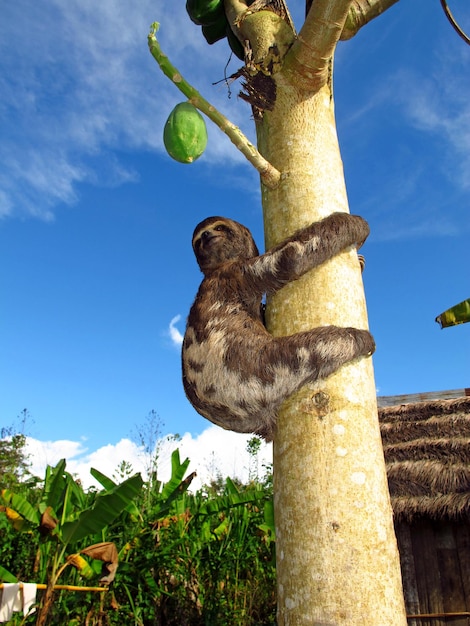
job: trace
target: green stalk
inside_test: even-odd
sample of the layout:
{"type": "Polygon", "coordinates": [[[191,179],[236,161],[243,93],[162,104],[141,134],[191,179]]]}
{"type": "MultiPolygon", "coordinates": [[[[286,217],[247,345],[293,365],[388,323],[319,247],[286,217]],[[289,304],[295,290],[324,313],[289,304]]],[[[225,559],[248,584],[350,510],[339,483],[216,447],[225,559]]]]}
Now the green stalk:
{"type": "Polygon", "coordinates": [[[259,153],[257,149],[240,130],[211,104],[201,96],[193,86],[185,80],[178,70],[162,51],[156,37],[159,25],[156,21],[151,26],[151,30],[148,37],[148,43],[150,51],[162,71],[188,99],[190,103],[202,112],[222,130],[247,159],[259,172],[263,183],[270,188],[275,188],[279,182],[281,174],[259,153]]]}

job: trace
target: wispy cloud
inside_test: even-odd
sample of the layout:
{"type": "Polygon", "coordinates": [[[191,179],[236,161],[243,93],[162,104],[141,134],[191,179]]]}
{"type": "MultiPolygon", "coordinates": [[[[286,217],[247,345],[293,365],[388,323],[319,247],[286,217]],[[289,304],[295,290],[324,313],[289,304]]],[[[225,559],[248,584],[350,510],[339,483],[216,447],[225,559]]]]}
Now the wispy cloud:
{"type": "Polygon", "coordinates": [[[171,339],[175,346],[180,347],[183,341],[183,335],[175,325],[181,320],[181,315],[179,314],[171,319],[169,326],[169,334],[171,339]]]}
{"type": "MultiPolygon", "coordinates": [[[[215,426],[211,426],[195,437],[187,432],[177,440],[172,436],[164,437],[157,442],[155,451],[158,455],[158,471],[160,480],[167,481],[171,474],[171,453],[178,447],[181,459],[190,458],[189,472],[196,471],[198,475],[191,486],[196,489],[218,477],[234,477],[247,481],[251,472],[263,473],[263,466],[272,462],[272,445],[263,443],[257,459],[251,458],[246,449],[247,443],[251,436],[226,431],[215,426]]],[[[142,449],[134,442],[126,438],[93,451],[89,451],[83,442],[62,440],[45,442],[28,437],[26,450],[31,460],[31,470],[34,475],[43,477],[47,464],[54,466],[60,459],[65,458],[67,462],[67,471],[80,478],[85,487],[98,486],[90,473],[90,468],[95,468],[109,477],[115,475],[121,461],[129,462],[135,472],[141,472],[144,476],[148,463],[148,459],[142,449]]]]}
{"type": "MultiPolygon", "coordinates": [[[[113,156],[115,149],[162,151],[162,126],[175,103],[184,98],[163,75],[147,50],[147,36],[150,24],[157,18],[161,23],[159,39],[179,69],[197,84],[202,83],[217,106],[228,107],[235,123],[241,124],[241,111],[249,124],[249,108],[227,99],[226,88],[212,88],[206,77],[211,75],[214,81],[223,77],[223,60],[215,54],[208,54],[198,28],[189,21],[183,3],[168,3],[161,0],[143,0],[138,6],[113,0],[106,0],[97,4],[89,0],[72,0],[65,5],[58,0],[54,0],[40,7],[29,0],[20,0],[7,8],[2,17],[5,28],[0,43],[0,129],[3,138],[0,147],[0,216],[26,212],[51,220],[56,205],[74,203],[78,197],[77,184],[84,182],[115,185],[137,180],[136,173],[128,169],[113,156]],[[25,29],[25,14],[31,30],[25,29]]],[[[225,136],[216,129],[211,127],[209,146],[205,158],[207,163],[219,161],[222,155],[228,164],[241,160],[225,136]]]]}
{"type": "MultiPolygon", "coordinates": [[[[448,177],[457,185],[465,189],[470,188],[470,85],[461,81],[456,82],[455,77],[449,70],[449,65],[440,70],[437,76],[424,79],[408,72],[400,72],[395,78],[395,100],[404,111],[412,125],[420,131],[433,135],[440,144],[443,169],[448,177]]],[[[466,69],[462,68],[462,73],[466,73],[466,69]]]]}
{"type": "Polygon", "coordinates": [[[356,109],[346,110],[340,120],[348,140],[345,144],[346,169],[364,176],[364,192],[355,202],[354,211],[365,215],[375,222],[371,240],[382,241],[451,236],[470,231],[470,216],[466,210],[470,185],[470,83],[466,80],[468,56],[460,52],[464,46],[457,40],[447,49],[442,43],[437,43],[431,71],[424,75],[411,63],[408,67],[375,76],[364,93],[362,102],[358,97],[356,109]],[[368,163],[366,167],[356,166],[355,161],[368,163]],[[361,153],[371,155],[362,159],[361,153]]]}

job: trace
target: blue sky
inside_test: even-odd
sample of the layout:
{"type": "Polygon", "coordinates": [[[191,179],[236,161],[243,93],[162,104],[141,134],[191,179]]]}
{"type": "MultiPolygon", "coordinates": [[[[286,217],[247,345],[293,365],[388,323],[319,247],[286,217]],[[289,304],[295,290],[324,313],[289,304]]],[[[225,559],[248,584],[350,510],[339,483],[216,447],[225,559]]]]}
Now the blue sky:
{"type": "MultiPolygon", "coordinates": [[[[231,95],[221,81],[229,55],[226,41],[209,47],[185,13],[184,0],[140,2],[74,0],[18,1],[2,5],[0,51],[0,283],[1,294],[0,423],[8,426],[25,407],[32,417],[28,434],[38,442],[82,460],[99,450],[116,464],[121,458],[117,447],[153,409],[160,415],[164,433],[185,433],[195,443],[210,425],[189,406],[181,386],[179,340],[201,277],[191,250],[191,234],[196,223],[210,214],[222,214],[247,224],[263,249],[259,184],[255,173],[221,132],[208,122],[209,146],[202,158],[191,166],[173,162],[162,147],[163,124],[174,105],[185,98],[165,78],[147,50],[147,35],[151,21],[160,21],[159,41],[176,66],[213,103],[254,139],[250,108],[237,97],[239,85],[232,85],[231,95]]],[[[351,210],[369,220],[372,233],[363,250],[367,260],[364,275],[370,325],[377,343],[374,365],[379,396],[470,387],[470,324],[441,330],[433,319],[447,308],[469,297],[470,167],[470,49],[451,29],[437,0],[402,0],[349,41],[339,44],[335,64],[335,95],[338,128],[351,210]]],[[[462,0],[449,5],[469,33],[470,13],[462,0]]],[[[303,1],[291,0],[289,5],[298,29],[302,25],[303,1]]],[[[227,71],[235,71],[240,65],[233,58],[227,71]]]]}

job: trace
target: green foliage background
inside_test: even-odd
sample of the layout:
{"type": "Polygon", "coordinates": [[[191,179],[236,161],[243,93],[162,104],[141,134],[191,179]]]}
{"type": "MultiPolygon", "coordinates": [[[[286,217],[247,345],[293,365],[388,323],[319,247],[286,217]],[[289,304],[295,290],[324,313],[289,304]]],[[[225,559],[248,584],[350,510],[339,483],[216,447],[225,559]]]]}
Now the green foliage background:
{"type": "MultiPolygon", "coordinates": [[[[68,557],[97,542],[115,542],[119,555],[119,564],[114,582],[105,593],[56,591],[45,623],[58,626],[83,624],[136,625],[275,625],[275,563],[271,473],[268,467],[262,477],[254,476],[248,485],[240,485],[228,478],[214,483],[195,493],[188,491],[193,475],[186,476],[189,460],[180,461],[178,449],[172,454],[172,477],[166,484],[160,483],[154,470],[135,498],[124,496],[121,503],[122,509],[111,522],[101,528],[102,502],[115,501],[114,493],[125,493],[126,484],[140,485],[125,462],[120,465],[119,485],[95,469],[91,472],[103,486],[103,491],[86,490],[67,472],[63,460],[54,468],[48,468],[44,480],[33,479],[28,473],[28,465],[17,439],[0,450],[3,457],[14,451],[18,469],[15,475],[7,462],[8,472],[0,473],[2,496],[0,500],[0,578],[8,582],[18,581],[44,583],[59,572],[58,584],[98,587],[103,564],[87,557],[90,568],[81,573],[67,562],[68,557]],[[51,501],[55,502],[52,512],[59,524],[48,532],[34,521],[51,501]],[[28,513],[30,520],[13,515],[21,510],[28,513]],[[62,497],[68,503],[56,501],[60,483],[62,497]]],[[[35,613],[24,620],[20,613],[15,613],[11,625],[39,623],[40,605],[35,613]]],[[[247,449],[254,458],[260,446],[252,440],[247,449]]],[[[43,598],[43,592],[38,592],[38,601],[43,598]]]]}

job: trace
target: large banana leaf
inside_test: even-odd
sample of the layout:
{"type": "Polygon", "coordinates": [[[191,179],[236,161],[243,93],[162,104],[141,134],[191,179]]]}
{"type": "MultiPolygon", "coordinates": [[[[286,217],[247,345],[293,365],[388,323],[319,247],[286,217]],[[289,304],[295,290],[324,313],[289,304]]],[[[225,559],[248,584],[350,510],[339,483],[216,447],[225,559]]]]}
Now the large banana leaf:
{"type": "Polygon", "coordinates": [[[113,522],[116,517],[140,494],[143,485],[143,481],[140,474],[136,474],[115,487],[110,491],[98,495],[93,506],[81,512],[77,519],[70,522],[66,522],[62,525],[61,534],[63,542],[66,544],[70,542],[79,540],[89,535],[93,535],[99,532],[106,526],[113,522]]]}
{"type": "Polygon", "coordinates": [[[226,481],[227,494],[222,495],[206,500],[199,506],[198,505],[197,513],[202,515],[218,513],[234,507],[250,503],[256,503],[264,500],[265,496],[262,491],[255,489],[251,489],[240,492],[232,481],[228,477],[226,481]]]}
{"type": "Polygon", "coordinates": [[[35,508],[22,496],[5,489],[1,493],[3,501],[32,525],[39,526],[40,522],[40,515],[37,509],[35,508]]]}
{"type": "Polygon", "coordinates": [[[51,507],[55,513],[63,502],[63,497],[67,482],[67,474],[65,471],[66,463],[65,459],[61,459],[55,467],[47,466],[45,475],[43,492],[40,507],[42,513],[47,507],[51,507]]]}
{"type": "Polygon", "coordinates": [[[107,476],[98,470],[94,468],[90,468],[90,473],[107,491],[111,490],[115,487],[117,483],[116,483],[111,479],[107,476]]]}
{"type": "MultiPolygon", "coordinates": [[[[93,477],[108,491],[109,491],[116,487],[116,483],[111,479],[98,470],[94,468],[90,468],[90,472],[93,477]]],[[[142,517],[140,511],[134,502],[132,500],[126,508],[126,511],[131,515],[138,519],[142,517]]]]}
{"type": "Polygon", "coordinates": [[[75,510],[83,510],[86,506],[87,497],[82,487],[69,472],[65,471],[66,463],[65,459],[61,459],[55,467],[47,466],[45,475],[43,491],[39,508],[42,515],[47,509],[53,517],[60,521],[61,524],[73,518],[75,510]]]}
{"type": "Polygon", "coordinates": [[[162,499],[166,501],[179,490],[183,479],[190,462],[188,458],[182,463],[180,461],[179,449],[177,449],[172,452],[171,461],[172,471],[170,480],[165,485],[162,490],[162,499]]]}
{"type": "Polygon", "coordinates": [[[172,468],[170,480],[164,484],[159,498],[154,510],[154,514],[158,520],[167,515],[171,508],[177,505],[178,502],[183,502],[182,498],[196,474],[192,473],[184,480],[184,476],[189,465],[190,461],[187,459],[181,463],[178,448],[171,454],[171,464],[172,468]]]}
{"type": "Polygon", "coordinates": [[[440,324],[441,328],[449,327],[470,321],[470,298],[450,308],[436,317],[435,321],[440,324]]]}
{"type": "Polygon", "coordinates": [[[264,523],[259,526],[259,527],[265,534],[267,541],[275,540],[275,531],[274,508],[274,503],[272,499],[265,502],[264,507],[264,523]]]}

